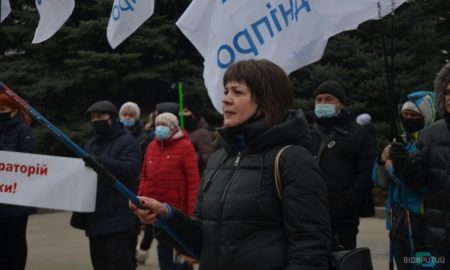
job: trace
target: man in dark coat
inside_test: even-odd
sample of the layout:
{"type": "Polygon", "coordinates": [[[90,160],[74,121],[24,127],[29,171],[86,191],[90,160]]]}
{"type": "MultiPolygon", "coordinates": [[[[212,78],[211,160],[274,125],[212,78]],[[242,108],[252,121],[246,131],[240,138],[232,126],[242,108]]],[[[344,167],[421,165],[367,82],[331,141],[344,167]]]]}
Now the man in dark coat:
{"type": "MultiPolygon", "coordinates": [[[[98,180],[95,212],[85,214],[85,224],[81,227],[89,238],[91,260],[95,270],[113,269],[122,270],[135,269],[134,259],[135,239],[139,229],[137,220],[128,207],[128,199],[116,190],[108,179],[99,175],[98,180]]],[[[117,122],[117,109],[111,102],[103,100],[93,104],[88,108],[87,113],[91,120],[93,131],[92,136],[85,145],[85,151],[89,154],[85,161],[89,166],[93,159],[102,164],[123,183],[126,187],[135,193],[137,186],[141,163],[141,154],[138,141],[132,134],[123,128],[121,124],[117,122]]]]}
{"type": "Polygon", "coordinates": [[[197,153],[198,157],[198,166],[201,174],[202,174],[206,166],[207,161],[209,157],[213,152],[212,135],[210,131],[208,131],[208,126],[205,120],[202,116],[202,102],[200,96],[194,94],[190,96],[186,97],[184,109],[184,119],[185,129],[188,131],[189,137],[197,153]]]}
{"type": "Polygon", "coordinates": [[[427,252],[435,263],[433,269],[448,269],[450,257],[450,201],[449,197],[450,191],[450,104],[450,64],[446,64],[439,72],[434,81],[436,108],[443,118],[424,130],[419,139],[416,145],[417,148],[415,154],[409,155],[404,145],[397,143],[392,143],[389,155],[399,172],[411,187],[415,188],[428,187],[428,194],[424,200],[425,213],[427,252]]]}
{"type": "Polygon", "coordinates": [[[337,81],[324,81],[314,92],[315,107],[314,116],[314,121],[312,125],[313,153],[318,161],[328,186],[328,194],[335,248],[339,244],[348,249],[356,248],[356,236],[358,232],[359,214],[363,205],[364,198],[370,195],[371,187],[371,171],[376,154],[374,139],[365,128],[358,125],[344,108],[347,100],[343,87],[337,81]]]}
{"type": "MultiPolygon", "coordinates": [[[[28,219],[28,215],[35,212],[36,208],[4,204],[0,204],[0,269],[21,270],[25,269],[27,257],[27,252],[26,231],[28,219]]],[[[28,115],[22,112],[19,108],[9,97],[4,94],[0,94],[0,150],[4,151],[8,151],[32,153],[36,150],[36,140],[29,125],[31,121],[28,115]]]]}

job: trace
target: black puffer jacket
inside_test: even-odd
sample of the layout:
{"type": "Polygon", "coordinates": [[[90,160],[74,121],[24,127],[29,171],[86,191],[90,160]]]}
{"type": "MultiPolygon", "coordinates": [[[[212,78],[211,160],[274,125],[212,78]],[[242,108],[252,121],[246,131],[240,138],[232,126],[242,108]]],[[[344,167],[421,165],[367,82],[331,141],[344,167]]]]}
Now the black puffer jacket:
{"type": "Polygon", "coordinates": [[[224,147],[212,155],[205,170],[197,202],[195,218],[189,219],[176,211],[170,223],[200,255],[200,270],[242,270],[257,269],[261,270],[300,269],[327,270],[330,251],[330,223],[328,211],[326,185],[322,177],[317,164],[308,149],[310,142],[307,125],[305,121],[292,115],[285,115],[285,119],[275,126],[269,129],[260,121],[243,126],[243,134],[248,142],[242,150],[238,148],[233,137],[228,130],[221,130],[224,147]],[[281,201],[277,194],[274,179],[274,160],[279,149],[285,145],[295,145],[284,151],[280,163],[283,197],[281,201]]]}
{"type": "MultiPolygon", "coordinates": [[[[25,123],[22,117],[18,113],[15,117],[8,121],[3,124],[0,124],[0,150],[7,151],[34,153],[36,149],[36,140],[33,134],[31,127],[25,123]]],[[[36,212],[36,208],[10,205],[4,204],[0,204],[0,217],[14,216],[23,215],[27,215],[36,212]]]]}
{"type": "Polygon", "coordinates": [[[416,145],[416,153],[401,166],[401,171],[404,178],[412,181],[414,186],[428,186],[428,195],[425,199],[426,235],[427,243],[428,247],[447,248],[450,246],[450,201],[449,197],[450,187],[450,127],[449,123],[442,119],[423,131],[416,145]]]}
{"type": "Polygon", "coordinates": [[[364,196],[367,196],[371,190],[372,185],[371,180],[371,173],[376,154],[375,142],[374,139],[364,127],[358,125],[347,112],[342,111],[339,118],[335,119],[331,126],[322,125],[315,122],[312,129],[313,153],[318,160],[320,167],[323,172],[328,185],[329,203],[332,216],[333,225],[338,226],[352,227],[356,230],[359,223],[359,212],[362,206],[364,196]]]}
{"type": "MultiPolygon", "coordinates": [[[[86,152],[98,156],[98,160],[128,188],[135,193],[137,186],[141,163],[141,155],[138,142],[132,135],[117,123],[116,123],[108,137],[103,141],[98,141],[94,138],[87,142],[85,148],[86,152]]],[[[98,178],[96,202],[96,208],[94,213],[86,214],[86,226],[85,228],[87,237],[93,237],[120,232],[124,232],[128,231],[131,233],[137,232],[137,222],[136,217],[131,211],[128,206],[128,199],[115,189],[109,180],[99,176],[98,178]]]]}
{"type": "Polygon", "coordinates": [[[431,248],[448,250],[450,245],[450,141],[450,115],[446,108],[446,101],[447,90],[450,84],[450,63],[448,63],[437,73],[434,83],[436,109],[444,119],[438,121],[434,124],[423,131],[416,145],[416,153],[410,158],[398,166],[403,177],[410,182],[413,187],[422,186],[428,187],[428,195],[426,196],[424,204],[425,208],[426,234],[427,246],[431,248]]]}

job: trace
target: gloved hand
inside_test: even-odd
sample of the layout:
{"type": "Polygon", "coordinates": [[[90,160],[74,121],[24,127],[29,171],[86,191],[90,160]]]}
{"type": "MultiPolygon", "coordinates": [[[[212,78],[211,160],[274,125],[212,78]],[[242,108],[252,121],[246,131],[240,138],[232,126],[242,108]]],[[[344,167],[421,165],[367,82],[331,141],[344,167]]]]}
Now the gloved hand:
{"type": "Polygon", "coordinates": [[[98,157],[94,155],[88,154],[83,158],[83,162],[84,161],[86,166],[90,167],[95,170],[100,164],[98,157]]]}
{"type": "Polygon", "coordinates": [[[409,156],[409,155],[405,146],[403,143],[394,142],[393,144],[392,142],[389,152],[389,156],[392,161],[393,161],[394,165],[398,165],[403,163],[409,156]]]}

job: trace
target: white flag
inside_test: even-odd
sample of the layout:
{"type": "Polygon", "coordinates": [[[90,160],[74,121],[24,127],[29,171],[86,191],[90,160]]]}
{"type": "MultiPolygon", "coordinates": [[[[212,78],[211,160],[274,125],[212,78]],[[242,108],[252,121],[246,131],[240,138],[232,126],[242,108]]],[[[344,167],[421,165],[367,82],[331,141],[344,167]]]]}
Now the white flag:
{"type": "Polygon", "coordinates": [[[11,9],[10,5],[9,0],[0,0],[0,23],[8,16],[11,11],[11,9]]]}
{"type": "Polygon", "coordinates": [[[142,0],[138,1],[134,0],[115,0],[113,5],[112,10],[107,29],[107,38],[110,45],[114,50],[117,46],[121,43],[129,36],[138,29],[138,27],[144,23],[153,13],[154,9],[154,0],[142,0]]]}
{"type": "Polygon", "coordinates": [[[45,41],[58,31],[59,28],[65,23],[72,13],[74,9],[75,4],[74,0],[35,0],[37,9],[40,16],[40,20],[35,33],[32,43],[39,43],[45,41]]]}
{"type": "Polygon", "coordinates": [[[91,169],[86,167],[81,159],[15,152],[0,151],[0,203],[56,209],[85,212],[93,212],[95,207],[97,184],[97,174],[91,169]]]}
{"type": "MultiPolygon", "coordinates": [[[[194,45],[204,58],[204,81],[213,104],[217,110],[221,112],[221,101],[223,94],[222,78],[226,68],[237,61],[251,58],[258,59],[267,59],[279,65],[288,73],[320,59],[330,37],[340,32],[357,28],[360,23],[370,19],[378,19],[378,3],[381,1],[381,14],[385,15],[391,11],[391,0],[272,0],[267,1],[245,0],[194,0],[176,23],[184,34],[194,45]]],[[[395,9],[407,0],[395,0],[395,9]]]]}

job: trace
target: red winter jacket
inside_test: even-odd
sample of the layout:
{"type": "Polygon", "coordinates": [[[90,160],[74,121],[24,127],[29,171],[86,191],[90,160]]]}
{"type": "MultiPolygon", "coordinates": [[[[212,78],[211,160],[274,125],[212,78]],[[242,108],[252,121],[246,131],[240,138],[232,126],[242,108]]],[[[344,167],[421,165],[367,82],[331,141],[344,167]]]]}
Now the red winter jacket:
{"type": "Polygon", "coordinates": [[[162,202],[165,202],[178,209],[190,216],[193,214],[200,180],[198,168],[198,159],[194,148],[186,132],[179,131],[170,139],[163,141],[157,138],[148,145],[145,155],[142,167],[138,195],[150,197],[162,202]]]}

